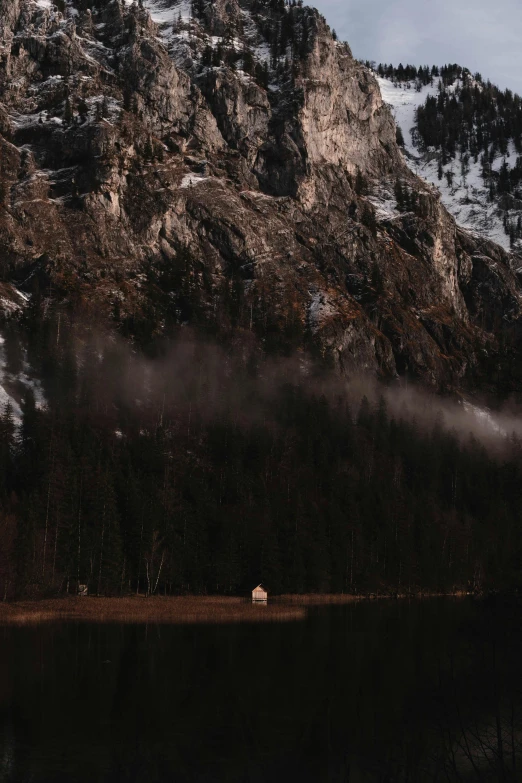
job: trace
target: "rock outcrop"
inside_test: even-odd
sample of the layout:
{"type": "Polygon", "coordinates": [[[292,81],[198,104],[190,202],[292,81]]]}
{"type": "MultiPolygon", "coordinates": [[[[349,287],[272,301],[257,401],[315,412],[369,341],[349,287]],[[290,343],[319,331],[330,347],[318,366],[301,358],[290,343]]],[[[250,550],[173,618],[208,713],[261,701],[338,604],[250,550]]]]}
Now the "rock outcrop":
{"type": "Polygon", "coordinates": [[[0,0],[0,257],[4,279],[30,289],[35,277],[63,302],[83,299],[132,335],[141,328],[158,335],[172,323],[198,322],[216,330],[252,333],[269,349],[289,351],[313,348],[345,371],[366,370],[390,377],[406,372],[438,387],[458,388],[484,381],[485,368],[509,335],[516,345],[522,293],[507,252],[460,231],[434,191],[410,172],[396,143],[396,126],[370,71],[353,58],[348,46],[334,40],[323,18],[315,10],[266,0],[192,2],[190,16],[177,0],[145,0],[141,2],[65,0],[53,5],[45,0],[0,0]],[[416,194],[412,210],[399,212],[394,195],[397,183],[416,194]]]}

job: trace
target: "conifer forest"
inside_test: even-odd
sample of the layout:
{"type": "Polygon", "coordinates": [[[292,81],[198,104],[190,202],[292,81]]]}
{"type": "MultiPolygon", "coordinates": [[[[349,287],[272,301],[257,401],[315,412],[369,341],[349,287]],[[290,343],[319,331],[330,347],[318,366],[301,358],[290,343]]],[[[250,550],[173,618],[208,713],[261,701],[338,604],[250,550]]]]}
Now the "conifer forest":
{"type": "Polygon", "coordinates": [[[384,398],[346,395],[325,366],[276,353],[264,357],[254,342],[236,337],[219,343],[197,333],[133,350],[113,335],[98,336],[63,312],[45,312],[42,299],[36,294],[21,323],[13,321],[4,325],[6,376],[26,378],[26,386],[10,390],[21,395],[19,417],[9,402],[2,413],[0,434],[1,484],[0,589],[4,597],[68,594],[84,583],[98,595],[203,593],[238,594],[262,579],[275,592],[413,593],[419,591],[514,589],[520,584],[522,549],[522,444],[515,436],[503,438],[501,447],[487,448],[478,437],[446,428],[437,419],[427,427],[406,404],[390,412],[384,398]]]}

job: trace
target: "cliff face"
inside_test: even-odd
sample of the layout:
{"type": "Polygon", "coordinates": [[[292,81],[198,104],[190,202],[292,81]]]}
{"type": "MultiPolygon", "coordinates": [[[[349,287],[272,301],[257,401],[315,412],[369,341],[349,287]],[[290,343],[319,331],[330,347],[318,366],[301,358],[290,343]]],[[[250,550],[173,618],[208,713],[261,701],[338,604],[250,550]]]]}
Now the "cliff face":
{"type": "Polygon", "coordinates": [[[53,5],[45,0],[0,0],[0,256],[4,281],[30,289],[33,279],[52,284],[52,295],[71,302],[79,297],[131,331],[145,320],[150,333],[161,333],[168,323],[198,322],[217,330],[250,332],[279,351],[313,347],[345,370],[365,369],[389,376],[407,372],[438,386],[457,388],[476,380],[507,334],[516,337],[521,291],[507,251],[460,231],[433,190],[409,171],[397,146],[395,125],[372,74],[353,58],[348,47],[335,41],[321,16],[311,9],[258,0],[194,2],[190,11],[175,0],[145,0],[141,3],[70,0],[53,5]],[[411,209],[399,211],[395,200],[396,184],[414,195],[411,209]]]}

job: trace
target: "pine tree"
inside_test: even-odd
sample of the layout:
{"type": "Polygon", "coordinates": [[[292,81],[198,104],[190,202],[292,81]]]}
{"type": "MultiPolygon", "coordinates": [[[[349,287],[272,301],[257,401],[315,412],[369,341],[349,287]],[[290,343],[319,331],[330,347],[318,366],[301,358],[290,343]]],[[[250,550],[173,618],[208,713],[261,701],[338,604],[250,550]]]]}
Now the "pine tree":
{"type": "Polygon", "coordinates": [[[368,228],[373,236],[376,236],[377,232],[377,223],[376,218],[375,211],[372,206],[368,204],[364,204],[362,211],[361,218],[361,223],[368,228]]]}
{"type": "Polygon", "coordinates": [[[355,190],[356,194],[360,196],[367,194],[368,186],[366,178],[363,173],[360,169],[358,168],[355,180],[355,190]]]}
{"type": "Polygon", "coordinates": [[[403,186],[401,180],[396,180],[395,187],[395,197],[397,208],[400,212],[404,211],[405,207],[405,196],[403,186]]]}
{"type": "Polygon", "coordinates": [[[16,442],[15,435],[16,430],[15,425],[12,404],[9,398],[4,407],[0,420],[0,503],[6,500],[13,485],[15,449],[16,442]]]}
{"type": "Polygon", "coordinates": [[[65,102],[64,112],[63,119],[65,125],[68,126],[72,123],[74,117],[72,105],[71,100],[69,95],[67,95],[65,102]]]}

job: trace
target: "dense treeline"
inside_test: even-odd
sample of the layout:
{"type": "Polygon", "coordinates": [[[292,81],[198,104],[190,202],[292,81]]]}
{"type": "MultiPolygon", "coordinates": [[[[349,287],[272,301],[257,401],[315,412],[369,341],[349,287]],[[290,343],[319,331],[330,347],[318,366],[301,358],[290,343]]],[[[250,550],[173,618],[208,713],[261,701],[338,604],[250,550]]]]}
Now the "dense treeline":
{"type": "Polygon", "coordinates": [[[472,78],[470,74],[464,74],[460,83],[448,85],[441,84],[437,96],[429,96],[424,106],[418,108],[418,131],[424,145],[439,148],[445,156],[454,157],[457,152],[468,152],[477,159],[481,154],[485,156],[485,163],[492,162],[497,155],[507,155],[509,142],[513,143],[518,154],[522,153],[522,98],[508,89],[503,92],[489,82],[485,83],[472,78]]]}
{"type": "Polygon", "coordinates": [[[367,60],[366,65],[376,71],[378,75],[395,83],[415,82],[418,87],[433,83],[434,78],[441,76],[440,69],[436,66],[422,66],[418,67],[413,65],[408,64],[404,67],[401,62],[397,68],[391,64],[381,64],[377,65],[367,60]]]}
{"type": "MultiPolygon", "coordinates": [[[[440,79],[444,86],[450,86],[454,83],[456,79],[461,79],[467,71],[457,64],[449,64],[441,67],[437,66],[416,66],[408,64],[404,67],[401,62],[397,67],[391,64],[381,64],[377,65],[373,62],[367,61],[365,65],[378,73],[378,75],[395,83],[415,82],[415,86],[419,91],[422,86],[433,85],[436,79],[440,79]]],[[[477,73],[474,78],[478,81],[482,81],[481,75],[477,73]]]]}
{"type": "Polygon", "coordinates": [[[147,361],[111,339],[78,341],[62,316],[48,314],[20,329],[13,324],[4,330],[7,379],[27,370],[26,359],[42,379],[46,406],[37,405],[33,389],[11,386],[13,395],[23,395],[19,425],[9,404],[2,415],[0,430],[0,591],[6,596],[76,591],[77,583],[86,583],[93,593],[158,592],[242,592],[262,579],[275,591],[352,591],[511,587],[519,585],[522,553],[522,450],[514,440],[503,458],[492,456],[473,438],[463,442],[437,424],[423,432],[408,413],[393,418],[383,401],[352,400],[333,392],[326,381],[289,363],[276,371],[245,344],[230,350],[183,342],[147,361]]]}

